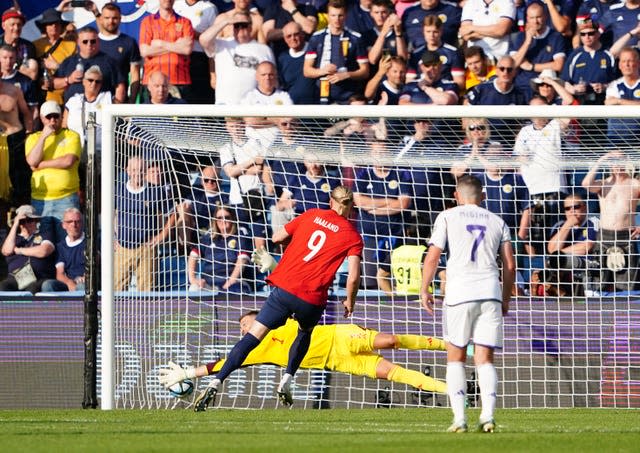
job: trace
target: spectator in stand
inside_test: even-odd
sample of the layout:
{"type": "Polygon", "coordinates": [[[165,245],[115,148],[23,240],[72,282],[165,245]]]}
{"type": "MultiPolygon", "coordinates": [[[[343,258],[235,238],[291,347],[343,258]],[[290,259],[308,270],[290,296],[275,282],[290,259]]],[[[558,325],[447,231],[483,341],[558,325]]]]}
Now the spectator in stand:
{"type": "Polygon", "coordinates": [[[266,39],[262,32],[262,27],[264,20],[262,15],[257,8],[251,5],[251,0],[233,0],[234,8],[219,14],[213,24],[213,26],[217,26],[222,23],[219,35],[219,39],[224,39],[235,38],[235,32],[233,18],[238,14],[242,14],[248,16],[248,21],[251,25],[249,29],[250,35],[249,40],[264,44],[266,44],[266,39]]]}
{"type": "Polygon", "coordinates": [[[398,104],[400,105],[417,104],[454,105],[458,103],[458,87],[452,80],[446,79],[441,77],[442,71],[442,64],[440,56],[437,52],[429,50],[425,50],[421,57],[419,65],[421,76],[418,81],[411,82],[405,85],[401,93],[398,104]]]}
{"type": "Polygon", "coordinates": [[[245,122],[239,118],[226,118],[226,128],[230,138],[229,142],[220,148],[220,159],[223,170],[230,180],[230,189],[229,200],[232,207],[236,208],[238,221],[243,224],[250,224],[256,248],[266,244],[266,220],[265,216],[266,208],[264,197],[264,174],[267,170],[264,156],[265,150],[259,141],[247,137],[245,122]]]}
{"type": "MultiPolygon", "coordinates": [[[[526,105],[526,96],[520,89],[515,86],[514,81],[517,71],[513,58],[509,56],[503,56],[498,61],[496,66],[497,70],[496,77],[484,83],[479,84],[470,89],[465,96],[464,105],[526,105]]],[[[497,131],[504,139],[504,143],[510,145],[519,128],[519,122],[511,120],[495,119],[491,119],[490,123],[494,131],[497,131]]]]}
{"type": "Polygon", "coordinates": [[[122,20],[120,7],[115,3],[106,3],[99,12],[94,3],[91,3],[99,31],[98,37],[100,44],[100,49],[106,54],[114,60],[123,78],[125,85],[126,100],[130,103],[135,103],[140,89],[140,72],[142,60],[137,41],[132,37],[120,32],[119,28],[122,20]]]}
{"type": "Polygon", "coordinates": [[[177,14],[190,20],[194,31],[194,42],[189,64],[191,81],[192,81],[186,102],[196,104],[213,104],[216,96],[213,88],[215,85],[215,70],[213,61],[207,56],[199,42],[200,34],[210,27],[214,22],[218,14],[218,10],[216,6],[208,1],[194,0],[177,0],[174,5],[174,9],[177,14]]]}
{"type": "MultiPolygon", "coordinates": [[[[76,94],[69,99],[65,105],[64,113],[62,121],[62,127],[74,131],[79,135],[81,145],[84,149],[85,139],[85,132],[90,112],[96,113],[96,124],[99,129],[102,123],[101,113],[103,106],[112,104],[112,100],[111,93],[107,91],[101,91],[101,87],[103,79],[102,73],[99,66],[95,65],[87,69],[84,74],[82,84],[85,91],[76,94]]],[[[99,130],[96,135],[97,146],[100,150],[101,136],[99,130]]]]}
{"type": "Polygon", "coordinates": [[[354,196],[354,205],[359,209],[359,230],[363,236],[365,247],[363,254],[364,271],[362,275],[362,284],[364,288],[374,289],[378,287],[378,276],[380,263],[390,263],[390,252],[401,244],[404,233],[403,216],[411,203],[411,178],[409,172],[388,166],[391,159],[387,151],[387,142],[379,140],[370,141],[370,148],[373,165],[357,169],[354,196]]]}
{"type": "MultiPolygon", "coordinates": [[[[621,50],[618,64],[622,77],[610,83],[606,91],[605,105],[629,105],[640,106],[640,55],[635,48],[627,47],[621,50]]],[[[640,146],[640,136],[638,132],[640,129],[640,120],[631,118],[626,119],[614,118],[608,120],[607,136],[611,144],[618,147],[636,147],[640,146]]]]}
{"type": "Polygon", "coordinates": [[[513,0],[467,0],[462,10],[461,22],[458,34],[461,40],[469,46],[476,45],[482,47],[489,56],[495,60],[508,53],[509,34],[515,19],[515,8],[513,0]]]}
{"type": "MultiPolygon", "coordinates": [[[[531,197],[529,216],[525,216],[519,232],[519,239],[530,241],[524,245],[529,255],[543,255],[550,236],[551,229],[559,220],[561,193],[565,193],[567,186],[566,178],[562,166],[562,140],[568,129],[570,119],[563,119],[533,118],[531,124],[523,127],[517,137],[514,149],[514,154],[520,162],[520,172],[526,184],[531,197]]],[[[548,105],[547,101],[535,96],[529,103],[533,106],[548,105]]]]}
{"type": "Polygon", "coordinates": [[[32,169],[31,188],[32,204],[36,210],[43,218],[44,229],[55,231],[57,241],[66,236],[61,224],[65,210],[71,207],[79,208],[79,174],[78,170],[82,149],[79,135],[74,131],[62,128],[62,117],[60,105],[53,101],[46,101],[40,109],[40,119],[44,126],[42,131],[34,133],[27,137],[25,148],[27,162],[32,169]],[[52,223],[50,229],[48,223],[52,223]]]}
{"type": "Polygon", "coordinates": [[[6,259],[9,273],[5,279],[0,282],[0,291],[13,291],[24,290],[34,294],[41,291],[43,282],[55,276],[54,264],[55,250],[53,233],[43,228],[43,225],[39,225],[40,216],[36,214],[34,207],[30,205],[22,205],[17,210],[8,234],[2,245],[1,252],[6,259]],[[22,268],[24,272],[19,272],[22,268]]]}
{"type": "Polygon", "coordinates": [[[245,293],[250,291],[250,285],[246,280],[244,269],[249,262],[252,248],[251,240],[247,238],[246,230],[238,225],[233,209],[225,206],[219,206],[215,211],[211,221],[211,225],[207,232],[203,234],[197,246],[192,249],[188,258],[188,273],[190,286],[189,291],[198,291],[203,289],[220,291],[232,293],[245,293]],[[196,270],[200,264],[200,273],[196,270]]]}
{"type": "Polygon", "coordinates": [[[23,14],[18,10],[14,8],[10,8],[2,14],[2,28],[4,33],[0,40],[0,46],[7,45],[14,47],[17,52],[17,70],[32,80],[37,80],[39,73],[39,66],[36,57],[36,51],[32,42],[20,37],[26,20],[23,14]]]}
{"type": "Polygon", "coordinates": [[[562,69],[565,61],[565,44],[563,36],[549,27],[544,7],[539,3],[530,3],[526,10],[526,19],[525,30],[518,33],[509,46],[509,53],[514,59],[515,65],[520,68],[514,83],[531,98],[532,94],[529,82],[544,70],[549,69],[559,73],[562,69]]]}
{"type": "MultiPolygon", "coordinates": [[[[464,87],[464,69],[462,60],[458,48],[441,41],[443,24],[439,17],[430,15],[425,17],[423,24],[423,29],[425,40],[425,45],[413,50],[409,64],[409,73],[414,72],[414,74],[420,74],[420,60],[425,50],[429,50],[438,54],[441,64],[441,74],[442,78],[454,81],[461,91],[464,87]]],[[[409,75],[410,80],[413,77],[409,75]]]]}
{"type": "Polygon", "coordinates": [[[113,59],[100,50],[100,43],[98,39],[98,33],[94,28],[87,26],[78,30],[77,46],[78,52],[64,60],[54,75],[53,84],[54,89],[64,89],[64,99],[65,103],[74,94],[83,92],[82,82],[85,70],[94,65],[99,66],[103,76],[101,91],[110,91],[115,102],[122,103],[126,101],[126,87],[124,78],[113,59]]]}
{"type": "Polygon", "coordinates": [[[592,166],[582,182],[582,186],[590,192],[597,194],[600,202],[600,226],[595,253],[601,257],[600,267],[602,271],[600,279],[603,291],[614,290],[629,291],[638,288],[638,255],[635,241],[640,235],[640,227],[636,226],[636,210],[640,196],[640,181],[632,176],[635,169],[629,158],[623,153],[619,151],[614,151],[605,154],[592,166]],[[604,178],[597,178],[598,173],[605,164],[611,175],[604,178]]]}
{"type": "Polygon", "coordinates": [[[435,153],[443,152],[445,145],[436,134],[435,128],[431,119],[421,118],[416,118],[413,122],[413,126],[414,134],[405,136],[400,144],[400,150],[393,159],[398,162],[406,158],[408,167],[410,162],[413,158],[426,157],[435,153]]]}
{"type": "Polygon", "coordinates": [[[314,104],[318,97],[315,80],[302,76],[307,45],[304,32],[299,24],[293,21],[286,24],[283,28],[283,38],[289,49],[281,53],[277,59],[277,67],[281,89],[288,92],[294,104],[314,104]]]}
{"type": "Polygon", "coordinates": [[[77,44],[75,40],[70,40],[63,37],[63,31],[69,22],[63,20],[60,12],[53,8],[43,11],[41,19],[36,20],[36,25],[44,35],[33,42],[36,50],[36,56],[42,65],[40,79],[41,87],[46,93],[46,101],[53,100],[59,104],[63,104],[63,89],[54,90],[52,81],[53,75],[64,60],[76,53],[77,44]],[[46,77],[43,75],[46,70],[46,77]]]}
{"type": "MultiPolygon", "coordinates": [[[[599,221],[598,217],[587,217],[587,205],[580,195],[570,194],[564,200],[564,208],[565,218],[552,227],[551,237],[547,245],[547,250],[550,255],[545,266],[547,275],[557,272],[558,292],[563,292],[567,295],[584,295],[585,272],[590,268],[599,267],[599,262],[589,257],[594,249],[598,235],[599,221]]],[[[555,280],[551,278],[545,280],[555,280]]]]}
{"type": "Polygon", "coordinates": [[[151,189],[145,180],[148,164],[143,158],[133,155],[128,160],[126,169],[127,181],[117,181],[115,204],[115,225],[116,237],[114,247],[114,291],[129,291],[132,273],[136,275],[136,290],[143,292],[153,290],[155,276],[159,267],[158,258],[158,249],[169,237],[171,231],[177,220],[177,213],[171,209],[167,200],[159,199],[162,191],[151,189]]]}
{"type": "Polygon", "coordinates": [[[554,70],[546,69],[541,72],[539,76],[530,81],[531,88],[533,95],[537,95],[546,100],[549,105],[578,105],[579,103],[569,91],[565,87],[563,81],[559,79],[554,70]]]}
{"type": "Polygon", "coordinates": [[[573,50],[568,57],[561,76],[565,83],[566,88],[578,101],[582,105],[603,105],[605,101],[606,86],[614,79],[616,74],[615,59],[611,52],[604,47],[600,40],[600,32],[597,24],[590,18],[584,18],[578,25],[578,34],[581,45],[573,50]]]}
{"type": "MultiPolygon", "coordinates": [[[[9,166],[8,171],[13,189],[11,203],[15,208],[22,204],[29,203],[31,199],[30,183],[31,177],[31,170],[25,158],[24,145],[27,134],[33,131],[33,120],[32,113],[24,98],[22,91],[14,85],[3,80],[0,83],[0,126],[6,138],[9,166]]],[[[0,50],[0,57],[12,54],[7,50],[0,50]]],[[[3,57],[2,67],[6,64],[3,57]]],[[[4,45],[1,49],[7,49],[4,45]]]]}
{"type": "Polygon", "coordinates": [[[56,244],[56,261],[55,263],[56,275],[55,279],[46,280],[42,285],[42,291],[46,292],[69,291],[83,291],[85,284],[85,236],[83,230],[83,219],[82,214],[77,208],[68,208],[64,213],[62,224],[66,234],[65,238],[56,244]]]}
{"type": "Polygon", "coordinates": [[[148,76],[148,82],[147,87],[149,94],[149,98],[147,104],[184,104],[187,102],[183,99],[174,97],[170,94],[169,85],[169,77],[165,74],[159,71],[156,71],[149,75],[148,76]]]}
{"type": "MultiPolygon", "coordinates": [[[[292,105],[293,103],[288,93],[277,88],[278,79],[276,67],[274,63],[265,60],[256,67],[256,75],[257,87],[245,94],[240,103],[244,105],[292,105]]],[[[261,141],[265,147],[270,146],[275,139],[278,132],[277,124],[279,119],[272,117],[246,117],[245,119],[247,136],[261,141]]]]}
{"type": "Polygon", "coordinates": [[[416,4],[406,9],[402,16],[402,20],[403,28],[407,36],[406,40],[410,51],[418,48],[424,45],[423,20],[428,15],[433,15],[439,17],[444,24],[442,38],[444,42],[454,46],[458,46],[458,29],[460,25],[461,15],[462,9],[449,1],[435,0],[421,0],[416,4]]]}
{"type": "Polygon", "coordinates": [[[465,130],[466,142],[457,149],[457,153],[463,160],[454,164],[450,172],[457,178],[458,178],[469,172],[469,169],[478,164],[482,167],[483,163],[481,159],[490,149],[497,148],[501,150],[502,146],[500,142],[491,140],[491,129],[488,121],[484,118],[473,118],[463,122],[465,130]]]}
{"type": "Polygon", "coordinates": [[[217,20],[224,15],[219,15],[214,24],[200,35],[200,43],[208,56],[214,58],[216,70],[216,104],[234,105],[239,103],[243,96],[256,87],[256,67],[263,61],[275,62],[273,54],[269,47],[252,39],[250,16],[246,13],[240,12],[231,16],[225,15],[225,19],[217,20]],[[234,39],[225,39],[220,37],[221,31],[229,24],[233,25],[234,39]]]}
{"type": "Polygon", "coordinates": [[[215,209],[224,205],[229,205],[229,194],[222,192],[219,186],[219,171],[216,165],[209,165],[202,168],[199,179],[194,188],[192,196],[183,203],[186,216],[186,223],[188,230],[195,230],[194,234],[191,234],[192,237],[198,237],[203,234],[210,228],[215,209]]]}
{"type": "Polygon", "coordinates": [[[262,26],[262,32],[277,58],[289,48],[284,39],[284,26],[291,22],[297,23],[306,36],[312,35],[316,30],[318,10],[311,5],[293,0],[276,1],[264,12],[264,22],[262,26]]]}
{"type": "MultiPolygon", "coordinates": [[[[611,31],[611,40],[607,40],[606,45],[607,48],[621,38],[625,34],[636,28],[640,19],[640,0],[623,0],[610,6],[608,11],[603,13],[599,21],[600,25],[600,29],[606,33],[611,31]]],[[[635,36],[626,43],[631,46],[638,44],[638,36],[635,36]]]]}
{"type": "Polygon", "coordinates": [[[392,56],[385,56],[380,62],[377,73],[370,79],[365,88],[364,96],[375,104],[379,104],[382,100],[383,105],[398,105],[400,95],[405,84],[407,67],[406,62],[402,57],[392,56]]]}
{"type": "Polygon", "coordinates": [[[304,157],[304,166],[306,170],[303,174],[292,174],[289,180],[289,184],[283,191],[282,195],[277,202],[276,209],[280,211],[289,210],[297,215],[301,214],[310,209],[328,209],[331,191],[340,184],[340,180],[328,176],[323,165],[315,154],[307,152],[304,157]]]}
{"type": "MultiPolygon", "coordinates": [[[[193,48],[195,34],[190,19],[177,15],[173,9],[174,0],[159,0],[159,8],[157,13],[145,16],[140,23],[140,30],[139,41],[140,53],[144,59],[143,71],[144,75],[142,82],[145,87],[148,83],[148,77],[152,72],[160,71],[169,76],[169,82],[179,90],[181,98],[189,100],[192,80],[190,74],[190,58],[193,48]]],[[[143,100],[147,95],[143,93],[143,100]]]]}
{"type": "Polygon", "coordinates": [[[373,26],[362,33],[362,37],[364,44],[368,51],[368,57],[371,68],[371,73],[375,72],[381,59],[388,56],[399,56],[406,60],[409,55],[404,37],[402,31],[402,23],[400,17],[393,12],[393,6],[389,0],[371,0],[370,14],[373,21],[373,26]]]}
{"type": "Polygon", "coordinates": [[[333,103],[346,104],[352,95],[363,93],[364,83],[369,77],[369,66],[367,54],[360,35],[345,28],[346,8],[344,1],[340,0],[330,0],[328,7],[328,27],[315,33],[309,40],[303,71],[305,77],[316,79],[320,97],[319,103],[333,103]]]}
{"type": "MultiPolygon", "coordinates": [[[[604,14],[609,10],[611,3],[609,0],[584,0],[579,6],[576,15],[576,24],[579,26],[582,21],[586,19],[591,20],[594,22],[599,22],[604,14]]],[[[577,36],[574,34],[574,43],[577,43],[577,36]]]]}
{"type": "Polygon", "coordinates": [[[482,47],[476,46],[471,46],[464,49],[465,71],[465,93],[478,84],[489,81],[492,78],[496,76],[496,67],[487,57],[482,47]]]}

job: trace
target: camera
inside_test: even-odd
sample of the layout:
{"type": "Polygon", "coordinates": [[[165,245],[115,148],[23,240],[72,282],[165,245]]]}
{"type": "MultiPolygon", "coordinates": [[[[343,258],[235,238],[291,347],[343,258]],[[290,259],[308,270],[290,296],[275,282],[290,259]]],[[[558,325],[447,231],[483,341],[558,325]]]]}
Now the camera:
{"type": "Polygon", "coordinates": [[[70,6],[74,8],[84,8],[89,3],[85,0],[73,0],[70,2],[70,6]]]}

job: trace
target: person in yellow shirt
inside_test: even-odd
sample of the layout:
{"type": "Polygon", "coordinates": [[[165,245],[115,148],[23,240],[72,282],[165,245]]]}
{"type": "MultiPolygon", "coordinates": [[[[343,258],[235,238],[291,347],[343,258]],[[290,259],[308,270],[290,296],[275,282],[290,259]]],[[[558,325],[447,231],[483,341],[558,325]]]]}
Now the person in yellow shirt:
{"type": "Polygon", "coordinates": [[[61,223],[64,211],[70,207],[79,208],[79,177],[78,168],[82,150],[79,135],[75,132],[62,127],[61,107],[54,101],[46,101],[40,109],[40,117],[44,126],[42,131],[31,134],[27,137],[25,145],[26,160],[32,170],[31,185],[31,193],[32,203],[38,214],[43,217],[41,223],[55,225],[56,233],[56,241],[62,240],[66,234],[62,228],[61,223]]]}
{"type": "MultiPolygon", "coordinates": [[[[382,333],[353,324],[317,325],[313,331],[309,349],[302,362],[301,368],[334,371],[376,379],[384,379],[409,385],[423,391],[446,393],[446,384],[415,370],[407,369],[388,360],[374,351],[379,349],[446,350],[443,339],[409,334],[394,334],[382,333]]],[[[248,366],[268,363],[283,367],[287,366],[289,349],[297,335],[298,325],[295,320],[289,319],[284,326],[271,331],[247,357],[241,366],[248,366]]],[[[195,367],[184,368],[169,361],[169,368],[160,370],[159,380],[167,388],[186,379],[206,376],[216,373],[222,366],[225,359],[220,360],[195,367]]],[[[250,310],[239,319],[242,336],[248,331],[258,312],[250,310]]]]}
{"type": "Polygon", "coordinates": [[[487,57],[483,49],[478,46],[472,46],[464,49],[465,71],[465,92],[468,91],[473,87],[489,80],[496,75],[496,66],[487,57]]]}

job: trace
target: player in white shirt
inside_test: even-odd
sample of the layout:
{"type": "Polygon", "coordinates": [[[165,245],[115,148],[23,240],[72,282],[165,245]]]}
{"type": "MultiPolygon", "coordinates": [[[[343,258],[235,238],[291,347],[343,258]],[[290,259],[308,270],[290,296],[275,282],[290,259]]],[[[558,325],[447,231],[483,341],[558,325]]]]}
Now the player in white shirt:
{"type": "Polygon", "coordinates": [[[493,417],[496,401],[497,387],[497,375],[493,362],[494,348],[502,348],[502,331],[503,317],[508,311],[511,291],[515,277],[515,261],[508,227],[500,217],[479,206],[484,197],[481,183],[476,177],[467,175],[460,178],[457,184],[455,195],[458,206],[440,213],[435,222],[428,252],[424,262],[421,295],[421,303],[429,313],[433,313],[434,296],[427,290],[435,275],[441,253],[447,249],[446,286],[443,313],[443,328],[447,349],[447,370],[446,379],[449,397],[454,416],[453,424],[449,427],[448,432],[467,432],[465,409],[466,377],[465,371],[466,349],[472,337],[475,345],[474,359],[480,388],[482,408],[479,421],[479,429],[484,432],[493,432],[495,425],[493,417]],[[502,287],[497,259],[498,253],[502,260],[502,287]]]}

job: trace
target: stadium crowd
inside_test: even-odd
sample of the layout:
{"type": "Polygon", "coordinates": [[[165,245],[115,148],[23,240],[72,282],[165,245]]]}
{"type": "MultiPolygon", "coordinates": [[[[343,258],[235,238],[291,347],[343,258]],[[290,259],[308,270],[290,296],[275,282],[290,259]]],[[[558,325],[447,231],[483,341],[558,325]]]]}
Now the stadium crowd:
{"type": "MultiPolygon", "coordinates": [[[[117,3],[85,1],[82,8],[96,16],[95,25],[76,26],[63,15],[74,8],[70,0],[62,0],[56,9],[48,9],[35,21],[43,36],[32,42],[20,37],[27,18],[15,7],[3,12],[0,51],[0,121],[3,131],[6,182],[0,185],[3,253],[7,265],[0,272],[5,290],[82,289],[79,254],[70,251],[85,241],[81,234],[88,112],[96,112],[99,126],[101,106],[113,103],[256,105],[324,104],[383,105],[640,105],[640,0],[447,1],[359,0],[159,0],[159,10],[142,18],[138,37],[120,32],[122,14],[117,3]]],[[[583,120],[536,119],[527,124],[503,120],[468,119],[454,124],[418,118],[405,124],[354,118],[327,124],[322,134],[337,138],[343,149],[369,149],[372,165],[324,166],[321,152],[299,141],[300,122],[292,118],[228,118],[218,154],[206,162],[185,162],[184,175],[196,174],[191,192],[167,186],[167,164],[141,151],[126,156],[126,176],[116,190],[116,290],[128,290],[133,275],[139,290],[162,289],[156,280],[163,247],[173,240],[185,250],[183,271],[192,288],[236,292],[255,292],[261,271],[248,265],[252,248],[269,245],[270,232],[311,207],[328,207],[330,190],[342,183],[354,189],[357,223],[365,241],[363,287],[393,293],[416,293],[421,283],[401,277],[402,270],[418,271],[431,226],[439,211],[451,206],[456,178],[471,172],[484,181],[486,207],[504,218],[518,242],[519,279],[516,292],[541,296],[636,290],[637,255],[635,214],[640,186],[628,156],[616,150],[605,154],[588,172],[567,171],[562,165],[563,150],[582,145],[640,147],[640,119],[583,120]],[[436,152],[448,152],[454,164],[444,169],[392,164],[436,152]],[[175,241],[175,231],[185,225],[183,237],[175,241]],[[456,129],[455,142],[442,131],[456,129]],[[496,165],[512,159],[513,168],[496,165]]],[[[140,139],[133,132],[128,142],[133,150],[140,139]]]]}

